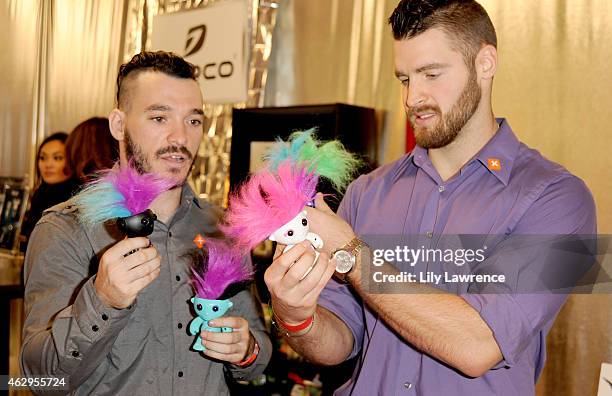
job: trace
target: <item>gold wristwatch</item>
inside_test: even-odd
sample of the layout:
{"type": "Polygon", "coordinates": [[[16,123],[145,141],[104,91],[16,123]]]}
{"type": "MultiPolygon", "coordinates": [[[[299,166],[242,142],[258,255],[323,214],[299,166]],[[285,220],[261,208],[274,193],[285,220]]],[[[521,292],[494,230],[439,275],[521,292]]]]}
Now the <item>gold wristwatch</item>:
{"type": "Polygon", "coordinates": [[[348,275],[355,265],[357,256],[363,247],[368,245],[356,236],[350,242],[333,252],[332,255],[336,262],[336,270],[334,274],[337,280],[346,283],[348,275]]]}

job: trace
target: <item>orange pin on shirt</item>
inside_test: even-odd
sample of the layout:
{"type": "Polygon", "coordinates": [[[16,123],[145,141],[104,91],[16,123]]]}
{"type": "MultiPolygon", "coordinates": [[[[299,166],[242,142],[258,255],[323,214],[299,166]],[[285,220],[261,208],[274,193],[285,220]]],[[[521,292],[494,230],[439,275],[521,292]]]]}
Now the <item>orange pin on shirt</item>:
{"type": "Polygon", "coordinates": [[[495,158],[489,158],[487,159],[488,169],[489,169],[493,171],[500,171],[501,169],[501,162],[499,159],[495,158]]]}
{"type": "Polygon", "coordinates": [[[193,241],[199,249],[202,249],[206,241],[200,234],[197,234],[193,241]]]}

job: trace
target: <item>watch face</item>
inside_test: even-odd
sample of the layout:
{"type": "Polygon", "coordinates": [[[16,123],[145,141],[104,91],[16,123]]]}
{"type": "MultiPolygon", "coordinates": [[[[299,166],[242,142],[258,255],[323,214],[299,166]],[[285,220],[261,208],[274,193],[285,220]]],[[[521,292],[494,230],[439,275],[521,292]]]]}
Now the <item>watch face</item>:
{"type": "Polygon", "coordinates": [[[336,272],[344,274],[349,272],[352,268],[355,261],[355,257],[348,252],[343,250],[340,250],[335,253],[333,257],[335,258],[336,262],[336,272]]]}

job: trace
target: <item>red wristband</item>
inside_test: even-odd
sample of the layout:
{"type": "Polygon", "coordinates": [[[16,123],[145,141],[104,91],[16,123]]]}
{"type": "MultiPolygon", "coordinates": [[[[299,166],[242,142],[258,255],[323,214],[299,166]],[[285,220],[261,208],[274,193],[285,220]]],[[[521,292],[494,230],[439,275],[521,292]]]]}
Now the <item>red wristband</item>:
{"type": "Polygon", "coordinates": [[[314,315],[313,315],[300,324],[296,325],[290,325],[285,322],[277,316],[276,315],[276,319],[279,325],[289,332],[294,333],[299,332],[306,329],[307,328],[311,325],[314,319],[314,315]]]}
{"type": "Polygon", "coordinates": [[[252,353],[249,357],[242,361],[234,364],[240,367],[246,367],[253,363],[257,357],[260,349],[258,344],[256,340],[254,340],[254,348],[252,353]]]}

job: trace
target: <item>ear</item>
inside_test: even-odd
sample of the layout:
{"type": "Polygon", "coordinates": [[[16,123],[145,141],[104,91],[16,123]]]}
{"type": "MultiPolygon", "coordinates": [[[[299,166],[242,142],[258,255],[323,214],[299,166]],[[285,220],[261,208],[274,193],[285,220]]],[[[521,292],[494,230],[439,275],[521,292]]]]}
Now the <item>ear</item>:
{"type": "Polygon", "coordinates": [[[111,111],[109,115],[109,125],[112,136],[117,140],[120,141],[124,140],[125,134],[125,113],[116,108],[111,111]]]}
{"type": "Polygon", "coordinates": [[[496,72],[498,59],[497,55],[497,51],[495,47],[491,45],[484,45],[480,50],[476,57],[475,64],[476,70],[480,78],[484,79],[489,80],[493,78],[496,72]]]}

